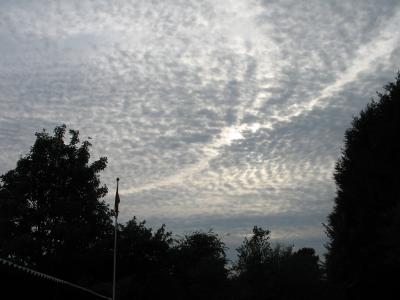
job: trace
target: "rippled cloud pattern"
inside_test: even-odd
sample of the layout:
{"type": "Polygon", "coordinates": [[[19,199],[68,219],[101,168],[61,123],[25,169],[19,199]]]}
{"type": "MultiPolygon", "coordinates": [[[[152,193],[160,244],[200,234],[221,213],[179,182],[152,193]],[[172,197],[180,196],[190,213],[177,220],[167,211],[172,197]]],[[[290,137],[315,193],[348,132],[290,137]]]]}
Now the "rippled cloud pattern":
{"type": "MultiPolygon", "coordinates": [[[[93,140],[93,157],[108,156],[109,166],[102,178],[112,192],[115,187],[115,177],[121,177],[121,219],[126,221],[135,215],[156,226],[165,223],[177,232],[214,228],[231,247],[237,246],[254,225],[269,226],[275,240],[315,247],[321,252],[324,239],[322,223],[332,206],[335,188],[332,176],[335,161],[339,157],[345,129],[350,126],[351,120],[386,82],[393,79],[400,66],[400,6],[398,1],[267,1],[239,0],[217,1],[206,0],[132,1],[12,1],[2,0],[0,6],[0,173],[13,168],[20,155],[26,154],[34,138],[33,133],[44,128],[49,130],[62,123],[80,131],[83,138],[90,136],[93,140]]],[[[109,204],[113,201],[111,192],[107,197],[109,204]]]]}

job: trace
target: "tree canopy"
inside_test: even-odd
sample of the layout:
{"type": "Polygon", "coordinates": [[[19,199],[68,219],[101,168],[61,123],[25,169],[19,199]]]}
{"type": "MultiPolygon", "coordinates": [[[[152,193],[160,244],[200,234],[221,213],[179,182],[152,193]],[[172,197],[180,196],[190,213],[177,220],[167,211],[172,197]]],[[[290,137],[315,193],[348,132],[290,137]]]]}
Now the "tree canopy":
{"type": "Polygon", "coordinates": [[[171,233],[166,230],[164,225],[154,231],[150,228],[146,227],[146,221],[139,222],[135,216],[125,224],[119,225],[118,240],[118,255],[117,274],[119,279],[118,298],[123,299],[159,299],[165,297],[165,292],[171,284],[170,259],[170,248],[173,241],[171,237],[171,233]],[[157,282],[157,288],[154,288],[154,282],[157,282]]]}
{"type": "Polygon", "coordinates": [[[36,139],[28,154],[20,158],[15,169],[9,171],[1,176],[0,193],[0,251],[1,257],[9,258],[26,265],[34,266],[43,271],[69,278],[81,273],[86,273],[82,266],[87,266],[88,261],[82,262],[87,258],[87,254],[102,240],[112,232],[112,225],[110,217],[111,212],[105,202],[100,199],[107,194],[107,187],[100,184],[99,173],[106,168],[107,159],[103,157],[91,163],[89,162],[91,145],[87,140],[80,143],[78,131],[69,130],[70,139],[66,143],[66,125],[55,127],[53,136],[44,131],[36,133],[36,139]]]}
{"type": "Polygon", "coordinates": [[[378,93],[378,101],[373,101],[353,120],[352,125],[345,133],[345,142],[341,157],[337,162],[334,176],[337,188],[334,208],[328,219],[327,232],[330,239],[326,261],[328,279],[345,295],[349,297],[361,297],[362,293],[369,294],[374,291],[383,291],[393,288],[392,273],[400,270],[400,203],[400,192],[399,188],[400,180],[400,145],[398,141],[400,132],[400,73],[395,81],[386,85],[383,93],[378,93]]]}
{"type": "Polygon", "coordinates": [[[302,248],[296,251],[293,250],[293,246],[286,246],[278,244],[272,246],[270,240],[270,231],[254,225],[252,236],[244,240],[241,246],[237,249],[238,255],[238,259],[234,267],[236,274],[236,295],[234,299],[320,299],[322,296],[321,291],[321,270],[319,264],[319,258],[315,253],[314,249],[308,248],[302,248]]]}
{"type": "Polygon", "coordinates": [[[182,288],[177,290],[177,299],[221,299],[227,280],[227,276],[225,246],[218,236],[212,231],[207,232],[197,231],[187,235],[182,238],[175,241],[175,244],[172,250],[172,273],[175,279],[175,284],[182,288]]]}
{"type": "MultiPolygon", "coordinates": [[[[110,295],[112,284],[114,229],[112,222],[113,213],[103,199],[107,192],[107,187],[101,184],[99,176],[106,167],[107,159],[103,158],[90,162],[90,142],[79,142],[79,131],[69,130],[63,125],[55,128],[52,135],[44,131],[36,133],[36,139],[28,154],[18,160],[16,167],[0,177],[0,257],[42,272],[92,289],[104,295],[110,295]]],[[[229,266],[225,251],[225,245],[218,235],[211,230],[207,232],[196,231],[174,239],[164,225],[154,231],[146,225],[145,221],[139,221],[134,217],[127,222],[117,226],[118,251],[117,256],[117,299],[158,299],[163,298],[186,299],[283,299],[313,299],[313,291],[317,291],[320,277],[318,259],[313,249],[306,248],[294,251],[292,246],[270,245],[270,231],[256,226],[251,237],[245,239],[238,251],[238,260],[233,269],[229,266]]],[[[44,291],[19,290],[21,297],[38,296],[44,299],[87,299],[87,294],[71,290],[62,285],[52,285],[16,268],[12,269],[2,263],[0,267],[0,281],[6,282],[11,290],[19,286],[19,282],[27,280],[26,287],[33,288],[49,287],[44,291]]]]}

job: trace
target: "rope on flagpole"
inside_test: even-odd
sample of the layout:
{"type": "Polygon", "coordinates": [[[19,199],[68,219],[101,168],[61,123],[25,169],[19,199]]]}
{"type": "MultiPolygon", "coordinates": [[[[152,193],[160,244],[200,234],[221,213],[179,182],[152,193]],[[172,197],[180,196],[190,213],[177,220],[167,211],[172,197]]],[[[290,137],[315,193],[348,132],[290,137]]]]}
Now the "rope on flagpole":
{"type": "Polygon", "coordinates": [[[89,289],[70,282],[57,278],[47,274],[36,271],[29,268],[18,265],[13,262],[10,261],[2,258],[0,258],[0,263],[1,263],[20,270],[36,277],[44,278],[45,279],[58,283],[70,286],[74,288],[76,288],[94,295],[101,298],[109,300],[113,300],[112,299],[106,296],[100,294],[94,291],[89,289]]]}

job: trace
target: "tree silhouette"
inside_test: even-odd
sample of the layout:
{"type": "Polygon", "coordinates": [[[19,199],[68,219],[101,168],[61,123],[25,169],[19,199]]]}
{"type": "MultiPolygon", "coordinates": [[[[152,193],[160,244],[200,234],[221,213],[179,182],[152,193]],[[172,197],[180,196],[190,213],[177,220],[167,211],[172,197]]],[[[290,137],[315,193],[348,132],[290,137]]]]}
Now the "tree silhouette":
{"type": "Polygon", "coordinates": [[[393,273],[400,271],[400,188],[400,145],[398,141],[400,134],[400,73],[395,81],[386,85],[384,93],[378,93],[378,101],[373,101],[353,120],[352,125],[345,133],[345,143],[341,158],[337,162],[334,176],[337,187],[337,192],[334,209],[329,216],[326,228],[330,241],[327,246],[326,265],[328,279],[336,288],[342,297],[360,298],[386,292],[393,292],[395,288],[393,273]]]}
{"type": "Polygon", "coordinates": [[[272,246],[270,242],[270,231],[256,226],[253,229],[253,234],[250,238],[246,238],[241,246],[237,249],[238,255],[238,260],[234,267],[237,274],[234,283],[234,295],[233,299],[319,299],[321,298],[319,257],[315,253],[314,249],[308,248],[303,248],[297,251],[293,252],[293,246],[285,246],[278,244],[272,246]]]}
{"type": "Polygon", "coordinates": [[[218,235],[211,231],[207,232],[197,231],[185,236],[177,241],[172,251],[172,271],[175,281],[175,298],[180,299],[222,299],[222,295],[227,283],[227,276],[225,248],[224,243],[219,239],[218,235]]]}
{"type": "Polygon", "coordinates": [[[264,268],[263,266],[271,256],[272,248],[270,242],[270,231],[254,226],[253,230],[253,234],[250,239],[246,237],[242,245],[237,249],[238,255],[238,260],[235,266],[236,271],[243,276],[248,277],[252,280],[263,277],[264,268]]]}
{"type": "Polygon", "coordinates": [[[107,159],[103,157],[89,164],[90,155],[89,150],[91,144],[87,141],[80,143],[78,131],[69,130],[70,138],[69,143],[65,143],[66,125],[54,128],[54,135],[50,135],[45,131],[36,133],[36,139],[28,154],[24,157],[20,158],[15,169],[1,176],[0,193],[0,257],[12,259],[18,263],[31,266],[41,271],[55,275],[65,279],[72,278],[76,283],[80,279],[88,281],[91,273],[91,266],[98,264],[97,258],[100,253],[97,247],[100,242],[112,234],[111,212],[105,202],[100,200],[107,192],[106,186],[101,186],[98,174],[106,167],[107,159]]]}
{"type": "Polygon", "coordinates": [[[155,231],[145,226],[145,221],[140,222],[134,217],[124,225],[120,225],[118,248],[118,261],[119,293],[120,299],[160,299],[165,297],[165,292],[171,284],[170,269],[170,246],[172,242],[171,233],[167,232],[164,225],[155,231]],[[157,283],[157,288],[153,288],[155,283],[157,283]]]}

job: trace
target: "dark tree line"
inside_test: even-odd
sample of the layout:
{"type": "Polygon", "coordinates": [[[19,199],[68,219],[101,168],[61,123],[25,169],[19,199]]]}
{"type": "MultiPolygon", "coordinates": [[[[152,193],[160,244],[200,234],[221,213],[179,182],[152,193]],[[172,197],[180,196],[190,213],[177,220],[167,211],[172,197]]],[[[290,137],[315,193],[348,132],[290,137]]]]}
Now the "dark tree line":
{"type": "MultiPolygon", "coordinates": [[[[238,259],[230,266],[225,253],[226,247],[217,234],[212,231],[207,232],[197,231],[179,238],[174,238],[164,225],[154,231],[135,218],[118,227],[118,250],[117,299],[235,299],[360,299],[372,295],[381,296],[385,293],[397,293],[396,275],[400,270],[400,198],[399,189],[400,145],[397,141],[400,135],[400,75],[395,82],[387,85],[383,94],[378,94],[379,100],[369,104],[346,132],[343,153],[336,165],[335,178],[337,189],[334,208],[325,227],[330,240],[327,246],[326,262],[322,265],[313,248],[296,249],[292,246],[271,244],[269,230],[255,226],[252,233],[237,250],[238,259]]],[[[113,230],[112,217],[114,213],[102,199],[107,194],[107,188],[100,183],[99,174],[107,165],[106,157],[90,163],[90,142],[80,142],[78,131],[70,130],[68,137],[65,126],[58,126],[52,135],[44,131],[36,134],[36,141],[26,156],[20,158],[16,167],[0,177],[0,257],[31,268],[90,288],[105,295],[111,295],[113,256],[113,230]]],[[[0,272],[3,292],[21,286],[20,295],[30,295],[31,291],[24,291],[22,286],[43,289],[43,282],[30,281],[29,276],[17,274],[1,265],[0,272]]],[[[50,287],[40,295],[44,299],[69,299],[71,294],[50,287]]],[[[85,295],[73,295],[75,299],[85,299],[85,295]]]]}
{"type": "Polygon", "coordinates": [[[322,295],[321,269],[319,263],[319,259],[313,248],[304,248],[294,251],[292,246],[286,246],[277,244],[273,247],[270,242],[270,231],[255,226],[253,229],[253,235],[248,240],[246,237],[243,243],[237,250],[238,254],[238,259],[234,267],[238,275],[235,279],[237,289],[238,299],[319,299],[322,295]]]}
{"type": "MultiPolygon", "coordinates": [[[[80,142],[78,132],[70,129],[68,138],[65,126],[55,127],[53,136],[44,131],[36,134],[36,140],[29,153],[18,161],[16,168],[1,176],[0,195],[0,256],[44,273],[91,288],[106,295],[110,295],[113,264],[113,228],[112,221],[113,211],[102,200],[108,189],[100,183],[99,174],[106,166],[107,161],[105,157],[90,163],[90,143],[86,141],[80,142]]],[[[225,245],[214,231],[205,232],[197,231],[177,239],[163,226],[154,231],[134,218],[118,227],[118,258],[117,287],[119,299],[159,299],[167,297],[177,299],[260,299],[267,295],[272,299],[289,299],[294,294],[288,293],[287,288],[293,286],[292,291],[300,294],[307,289],[303,287],[312,285],[319,275],[318,257],[312,249],[304,249],[294,252],[291,247],[270,246],[269,231],[255,227],[251,238],[238,249],[239,259],[233,268],[229,268],[225,252],[225,245]]],[[[63,297],[57,292],[57,298],[63,297]]]]}

